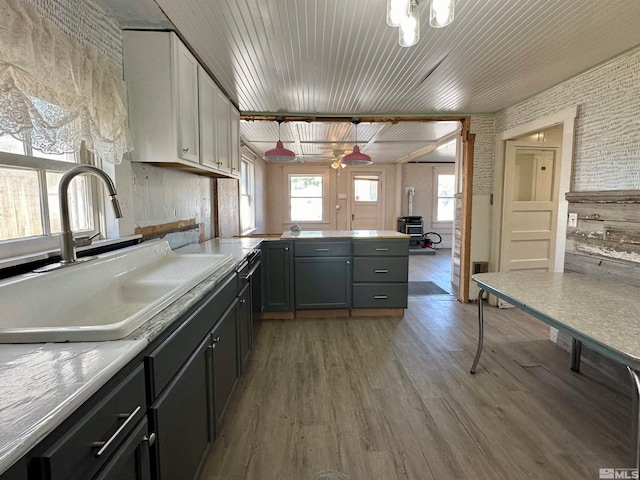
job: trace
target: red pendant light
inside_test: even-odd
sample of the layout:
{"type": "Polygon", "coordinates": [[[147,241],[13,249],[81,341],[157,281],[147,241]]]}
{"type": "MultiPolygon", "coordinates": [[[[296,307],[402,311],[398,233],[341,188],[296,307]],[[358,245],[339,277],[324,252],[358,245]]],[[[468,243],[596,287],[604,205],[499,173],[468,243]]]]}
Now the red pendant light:
{"type": "Polygon", "coordinates": [[[263,159],[267,161],[278,162],[291,162],[296,160],[296,154],[292,151],[284,148],[282,141],[280,139],[280,126],[284,121],[283,117],[278,117],[276,120],[278,124],[278,140],[276,144],[276,147],[272,149],[265,152],[263,159]]]}
{"type": "Polygon", "coordinates": [[[360,150],[357,144],[357,127],[360,122],[360,119],[353,119],[351,122],[355,125],[356,133],[356,144],[353,149],[353,152],[344,156],[341,160],[341,163],[347,166],[352,166],[371,165],[373,162],[370,156],[360,152],[360,150]]]}

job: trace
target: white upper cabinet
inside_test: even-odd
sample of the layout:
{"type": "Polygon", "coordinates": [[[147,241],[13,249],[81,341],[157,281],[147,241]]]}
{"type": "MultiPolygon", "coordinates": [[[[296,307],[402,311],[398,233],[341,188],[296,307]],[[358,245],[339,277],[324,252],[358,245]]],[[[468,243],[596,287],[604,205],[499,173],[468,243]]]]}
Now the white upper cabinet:
{"type": "Polygon", "coordinates": [[[235,158],[239,158],[239,142],[237,133],[239,129],[239,115],[226,97],[189,51],[173,32],[123,31],[124,59],[124,74],[127,87],[130,128],[133,136],[134,150],[131,154],[132,161],[153,163],[173,168],[180,168],[194,173],[215,176],[238,176],[238,166],[231,165],[235,158]]]}
{"type": "Polygon", "coordinates": [[[217,133],[218,142],[217,155],[218,164],[220,169],[227,173],[231,173],[230,154],[230,103],[224,94],[220,91],[218,91],[216,97],[215,106],[215,110],[217,133]]]}
{"type": "Polygon", "coordinates": [[[198,95],[198,64],[196,60],[181,42],[175,42],[177,50],[177,96],[179,116],[178,119],[178,155],[185,160],[199,162],[198,95]]]}
{"type": "Polygon", "coordinates": [[[198,73],[199,77],[199,99],[200,121],[199,123],[201,164],[218,169],[217,152],[217,133],[215,113],[215,103],[218,90],[219,90],[213,81],[204,70],[200,68],[198,73]]]}
{"type": "Polygon", "coordinates": [[[230,157],[231,173],[234,175],[240,175],[240,136],[239,132],[240,114],[233,105],[230,105],[230,157]]]}

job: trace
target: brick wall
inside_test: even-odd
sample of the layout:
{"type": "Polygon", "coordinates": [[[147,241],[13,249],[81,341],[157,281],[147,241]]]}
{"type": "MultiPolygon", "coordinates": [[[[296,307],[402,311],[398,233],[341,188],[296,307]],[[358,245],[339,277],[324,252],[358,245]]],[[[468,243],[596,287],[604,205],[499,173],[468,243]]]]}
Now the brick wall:
{"type": "Polygon", "coordinates": [[[572,187],[572,191],[588,191],[640,189],[640,50],[637,49],[560,84],[518,104],[499,112],[496,116],[496,132],[500,132],[532,120],[550,115],[570,106],[579,105],[576,129],[572,187]]]}

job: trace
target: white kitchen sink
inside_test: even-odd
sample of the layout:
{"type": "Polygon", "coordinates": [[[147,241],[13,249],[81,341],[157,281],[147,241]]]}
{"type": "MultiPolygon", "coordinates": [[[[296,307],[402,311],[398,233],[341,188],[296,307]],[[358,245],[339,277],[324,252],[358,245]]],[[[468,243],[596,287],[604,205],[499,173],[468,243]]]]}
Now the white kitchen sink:
{"type": "Polygon", "coordinates": [[[0,283],[0,343],[23,343],[116,340],[127,336],[171,303],[231,260],[232,256],[227,254],[179,254],[172,251],[166,241],[156,241],[100,255],[95,260],[44,273],[33,273],[5,280],[0,283]]]}

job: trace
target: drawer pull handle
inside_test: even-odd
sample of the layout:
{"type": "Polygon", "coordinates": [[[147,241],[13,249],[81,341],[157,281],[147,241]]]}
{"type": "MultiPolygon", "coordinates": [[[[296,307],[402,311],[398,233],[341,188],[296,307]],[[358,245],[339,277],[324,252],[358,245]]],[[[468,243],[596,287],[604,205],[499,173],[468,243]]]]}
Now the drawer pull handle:
{"type": "Polygon", "coordinates": [[[388,270],[386,269],[381,269],[377,270],[374,270],[374,273],[388,273],[388,270]]]}
{"type": "Polygon", "coordinates": [[[188,147],[184,147],[186,148],[183,148],[183,152],[185,153],[189,153],[190,151],[190,149],[188,147]]]}
{"type": "Polygon", "coordinates": [[[386,299],[389,297],[386,295],[376,295],[375,294],[374,299],[386,299]]]}
{"type": "Polygon", "coordinates": [[[247,302],[246,301],[245,299],[241,299],[240,298],[239,303],[243,304],[247,302]]]}
{"type": "Polygon", "coordinates": [[[142,441],[148,443],[149,448],[150,447],[154,445],[156,440],[156,434],[152,432],[148,436],[146,435],[143,436],[142,441]]]}
{"type": "Polygon", "coordinates": [[[390,249],[386,248],[375,248],[375,251],[387,251],[390,249]]]}
{"type": "Polygon", "coordinates": [[[328,248],[316,248],[315,250],[319,252],[328,251],[330,251],[330,249],[328,248]]]}
{"type": "Polygon", "coordinates": [[[97,459],[104,454],[104,453],[115,440],[134,418],[141,409],[141,406],[137,406],[137,407],[132,413],[127,416],[126,414],[120,416],[126,416],[126,420],[106,442],[94,442],[92,446],[94,448],[100,448],[94,455],[97,459]]]}

